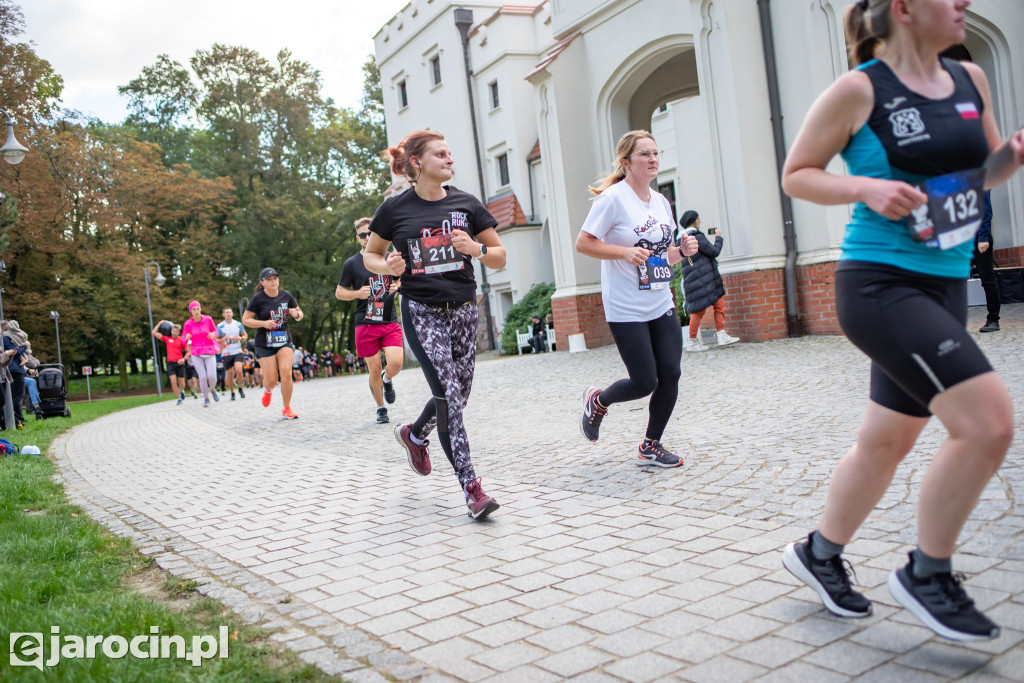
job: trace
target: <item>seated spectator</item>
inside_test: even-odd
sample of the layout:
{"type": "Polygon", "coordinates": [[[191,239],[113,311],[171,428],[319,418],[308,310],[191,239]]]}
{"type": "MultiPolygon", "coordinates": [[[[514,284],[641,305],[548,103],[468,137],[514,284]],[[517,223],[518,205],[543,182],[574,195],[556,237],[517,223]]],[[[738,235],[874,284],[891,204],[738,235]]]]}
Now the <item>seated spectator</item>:
{"type": "Polygon", "coordinates": [[[532,317],[532,329],[531,344],[533,349],[533,353],[541,353],[547,350],[546,341],[546,327],[544,323],[537,314],[532,317]]]}

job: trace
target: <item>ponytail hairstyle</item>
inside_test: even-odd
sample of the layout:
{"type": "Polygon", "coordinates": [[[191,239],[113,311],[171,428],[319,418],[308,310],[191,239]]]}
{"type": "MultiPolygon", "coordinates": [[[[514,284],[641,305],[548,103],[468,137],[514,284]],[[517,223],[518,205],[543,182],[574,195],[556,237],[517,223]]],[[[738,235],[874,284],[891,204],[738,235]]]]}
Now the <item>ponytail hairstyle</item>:
{"type": "Polygon", "coordinates": [[[265,290],[264,286],[262,282],[258,282],[254,288],[253,293],[254,291],[254,294],[265,290]]]}
{"type": "Polygon", "coordinates": [[[874,59],[877,48],[891,37],[892,29],[892,19],[891,14],[892,0],[859,0],[847,9],[844,19],[844,25],[848,50],[848,57],[851,68],[874,59]]]}
{"type": "Polygon", "coordinates": [[[405,177],[414,183],[419,173],[419,168],[411,163],[411,157],[421,157],[428,143],[437,140],[445,140],[444,135],[438,131],[426,130],[419,130],[408,134],[404,139],[394,146],[389,146],[380,156],[388,163],[393,174],[405,177]]]}
{"type": "Polygon", "coordinates": [[[645,138],[654,139],[652,134],[645,130],[634,130],[626,133],[620,138],[616,146],[616,157],[613,171],[602,179],[596,187],[588,186],[591,193],[596,196],[600,194],[614,184],[623,180],[626,175],[623,163],[634,151],[638,141],[645,138]]]}

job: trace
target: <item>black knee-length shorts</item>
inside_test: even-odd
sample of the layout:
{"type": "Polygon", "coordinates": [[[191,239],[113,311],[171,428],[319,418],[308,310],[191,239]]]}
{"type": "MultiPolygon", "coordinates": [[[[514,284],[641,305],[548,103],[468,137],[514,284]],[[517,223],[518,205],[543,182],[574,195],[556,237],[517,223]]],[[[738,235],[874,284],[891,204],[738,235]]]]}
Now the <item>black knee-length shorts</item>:
{"type": "Polygon", "coordinates": [[[842,261],[835,272],[836,307],[839,323],[850,341],[872,359],[870,396],[873,401],[892,410],[912,416],[927,417],[931,415],[928,405],[937,394],[961,382],[992,370],[991,365],[966,328],[967,308],[966,283],[964,279],[930,276],[887,265],[860,261],[842,261]]]}

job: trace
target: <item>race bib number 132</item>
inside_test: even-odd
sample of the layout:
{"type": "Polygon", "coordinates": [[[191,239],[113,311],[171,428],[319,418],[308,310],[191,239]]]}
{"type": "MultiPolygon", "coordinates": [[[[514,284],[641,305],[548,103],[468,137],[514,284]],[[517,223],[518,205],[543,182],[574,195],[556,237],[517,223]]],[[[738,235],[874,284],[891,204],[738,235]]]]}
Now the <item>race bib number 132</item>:
{"type": "Polygon", "coordinates": [[[917,185],[928,197],[926,203],[914,211],[905,219],[914,240],[935,248],[948,249],[972,240],[980,227],[983,215],[983,191],[985,173],[983,168],[953,173],[929,179],[917,185]]]}

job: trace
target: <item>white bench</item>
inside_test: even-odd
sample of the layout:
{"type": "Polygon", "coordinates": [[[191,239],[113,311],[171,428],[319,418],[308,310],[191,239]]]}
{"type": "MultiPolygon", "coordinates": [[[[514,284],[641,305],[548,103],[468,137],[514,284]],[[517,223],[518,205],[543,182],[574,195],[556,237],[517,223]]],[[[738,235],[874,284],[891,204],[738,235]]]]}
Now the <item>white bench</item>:
{"type": "MultiPolygon", "coordinates": [[[[516,329],[517,345],[519,355],[523,355],[523,347],[528,348],[532,350],[532,345],[531,340],[532,336],[532,326],[521,332],[516,329]]],[[[555,343],[555,336],[553,328],[550,325],[546,327],[545,341],[548,353],[553,351],[555,343]]]]}

